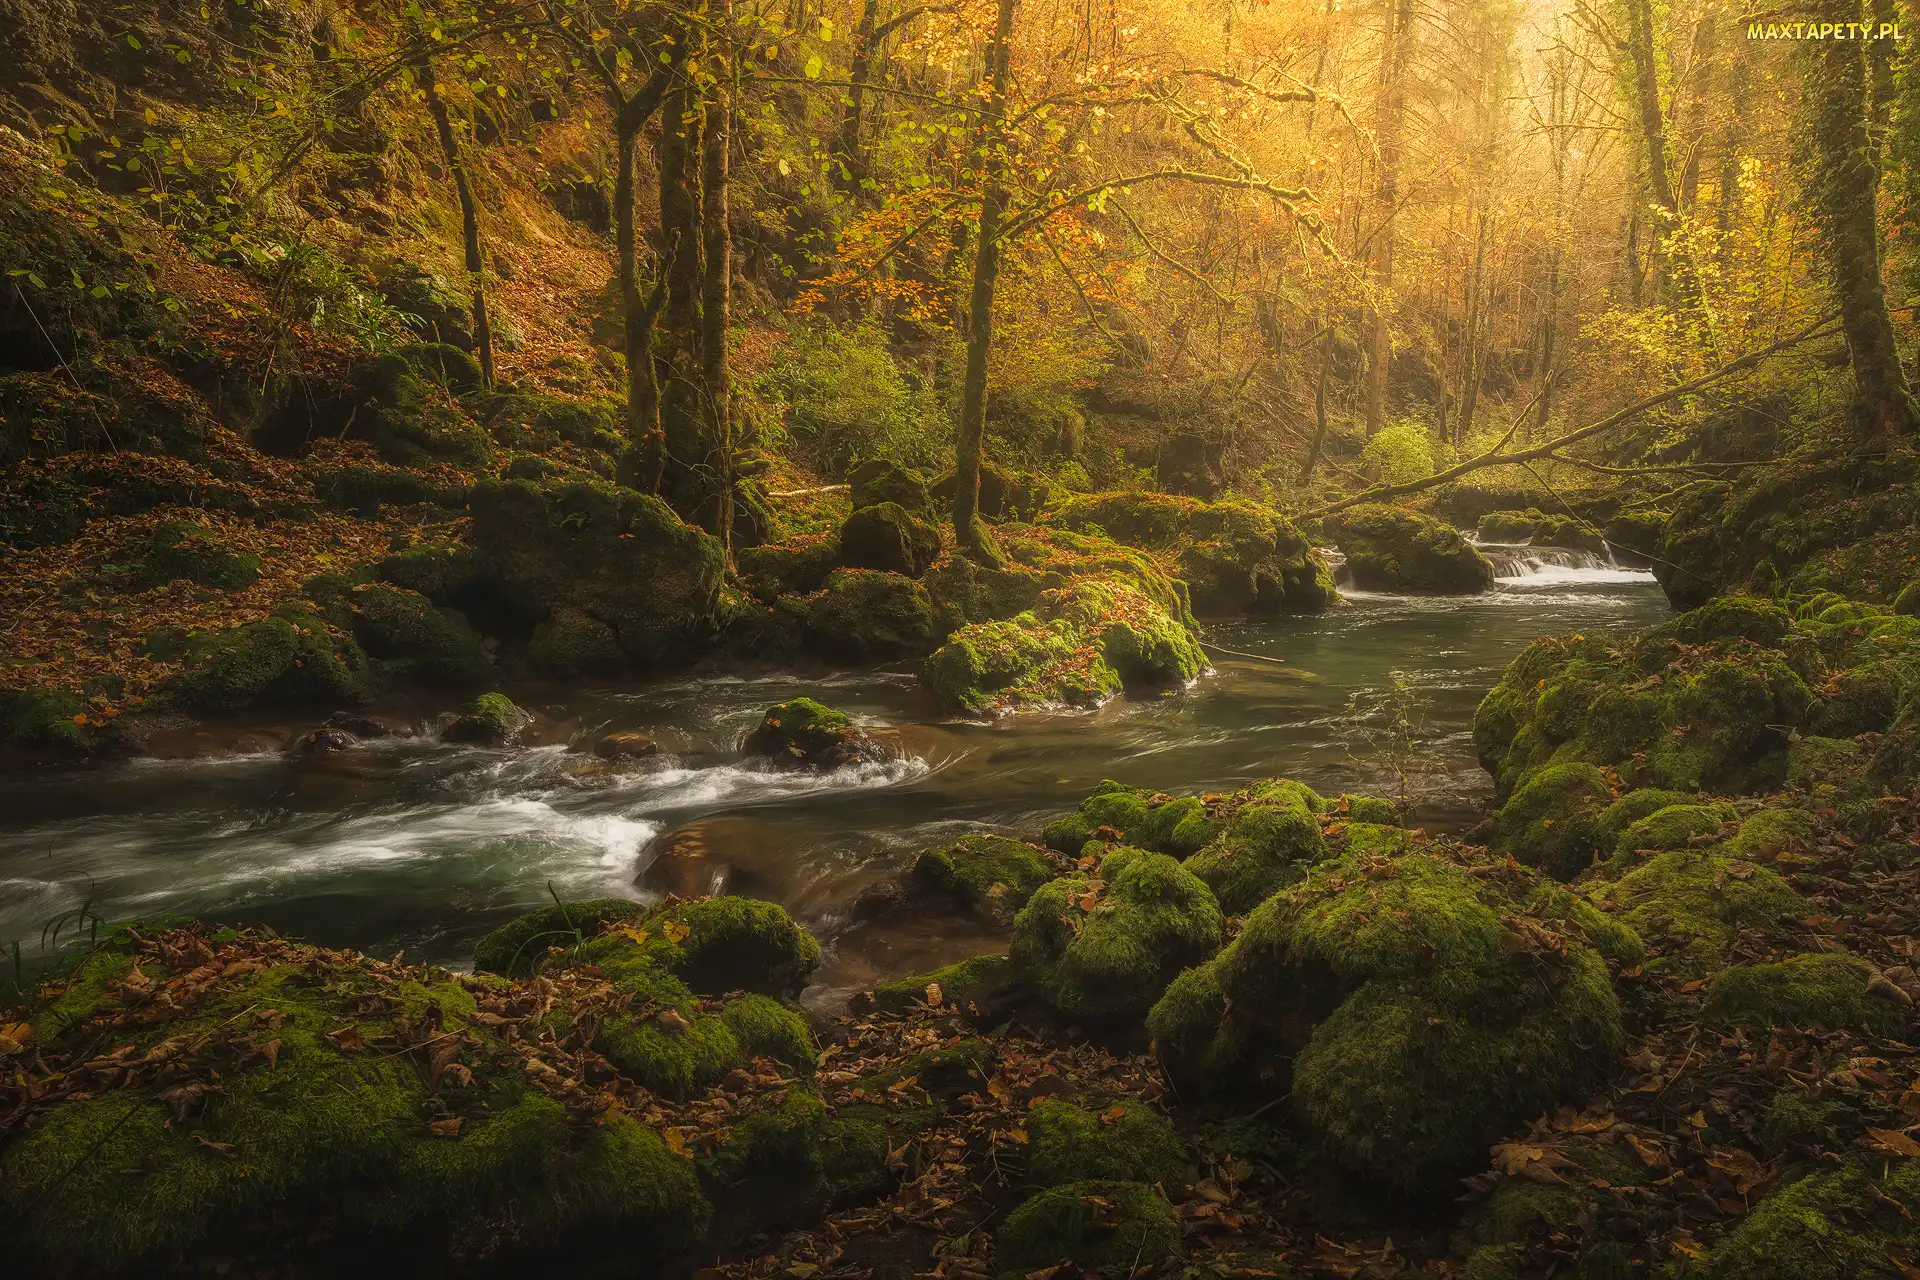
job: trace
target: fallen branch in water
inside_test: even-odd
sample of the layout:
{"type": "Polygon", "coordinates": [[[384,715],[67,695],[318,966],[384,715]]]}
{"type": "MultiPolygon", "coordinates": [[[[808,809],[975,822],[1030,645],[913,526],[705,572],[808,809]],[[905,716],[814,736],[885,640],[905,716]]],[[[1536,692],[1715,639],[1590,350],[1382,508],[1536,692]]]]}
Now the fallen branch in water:
{"type": "Polygon", "coordinates": [[[1230,649],[1204,641],[1198,641],[1201,648],[1236,657],[1284,665],[1286,660],[1277,658],[1230,649]]]}

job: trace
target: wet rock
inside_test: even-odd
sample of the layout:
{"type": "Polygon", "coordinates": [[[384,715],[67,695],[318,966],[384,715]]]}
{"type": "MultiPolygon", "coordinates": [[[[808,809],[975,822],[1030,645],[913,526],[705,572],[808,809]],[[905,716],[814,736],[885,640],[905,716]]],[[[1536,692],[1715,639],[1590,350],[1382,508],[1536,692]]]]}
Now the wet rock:
{"type": "Polygon", "coordinates": [[[352,734],[339,729],[321,728],[303,735],[295,741],[289,749],[289,754],[299,757],[323,756],[349,751],[359,743],[352,734]]]}
{"type": "Polygon", "coordinates": [[[1323,525],[1330,539],[1347,556],[1347,569],[1355,586],[1364,590],[1421,594],[1473,594],[1493,589],[1493,566],[1453,527],[1428,515],[1379,504],[1361,504],[1326,518],[1323,525]]]}
{"type": "Polygon", "coordinates": [[[628,731],[618,731],[604,735],[594,744],[594,754],[607,761],[626,761],[656,757],[660,752],[659,745],[654,739],[644,734],[628,731]]]}
{"type": "Polygon", "coordinates": [[[690,898],[721,894],[728,888],[732,870],[726,858],[711,846],[698,829],[671,832],[660,838],[648,855],[648,860],[636,880],[637,887],[652,893],[690,898]]]}
{"type": "Polygon", "coordinates": [[[443,741],[492,746],[509,746],[532,722],[533,717],[515,704],[504,694],[488,693],[477,698],[469,708],[441,731],[440,736],[443,741]]]}
{"type": "Polygon", "coordinates": [[[1010,1274],[1044,1273],[1070,1263],[1100,1275],[1122,1276],[1156,1270],[1179,1250],[1180,1228],[1174,1210],[1157,1189],[1138,1181],[1085,1181],[1067,1183],[1039,1193],[1013,1210],[995,1235],[997,1257],[1010,1274]]]}
{"type": "Polygon", "coordinates": [[[394,719],[348,711],[339,711],[328,717],[323,727],[342,731],[360,739],[378,739],[392,737],[410,737],[415,735],[412,726],[394,719]]]}
{"type": "Polygon", "coordinates": [[[805,697],[772,706],[742,744],[742,754],[777,764],[830,771],[851,764],[879,759],[883,754],[877,744],[846,715],[805,697]]]}

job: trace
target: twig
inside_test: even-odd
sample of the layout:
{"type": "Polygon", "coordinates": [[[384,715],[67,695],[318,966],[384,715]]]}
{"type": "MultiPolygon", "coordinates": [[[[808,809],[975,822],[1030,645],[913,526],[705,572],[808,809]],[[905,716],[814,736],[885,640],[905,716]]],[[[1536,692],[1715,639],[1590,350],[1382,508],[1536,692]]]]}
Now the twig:
{"type": "Polygon", "coordinates": [[[1284,665],[1285,660],[1231,649],[1204,641],[1197,641],[1201,648],[1216,652],[1242,658],[1284,665]]]}

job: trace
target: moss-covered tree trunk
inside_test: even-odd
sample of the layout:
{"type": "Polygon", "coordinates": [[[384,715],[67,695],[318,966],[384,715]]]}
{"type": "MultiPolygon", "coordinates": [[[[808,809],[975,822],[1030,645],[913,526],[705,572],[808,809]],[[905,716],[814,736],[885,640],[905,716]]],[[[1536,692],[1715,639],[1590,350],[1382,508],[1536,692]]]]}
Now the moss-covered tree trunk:
{"type": "MultiPolygon", "coordinates": [[[[697,518],[710,496],[711,486],[701,474],[707,460],[705,407],[700,366],[702,280],[701,137],[704,114],[701,99],[690,72],[677,75],[663,102],[659,172],[661,257],[663,265],[665,337],[660,394],[665,451],[663,492],[684,517],[697,518]]],[[[691,31],[683,26],[678,38],[690,41],[691,31]]]]}
{"type": "Polygon", "coordinates": [[[664,294],[664,279],[656,281],[649,294],[643,295],[640,284],[634,209],[634,158],[643,116],[634,122],[634,113],[623,107],[617,125],[617,166],[614,202],[627,381],[625,421],[628,446],[620,467],[621,482],[642,492],[655,493],[661,484],[664,450],[658,389],[653,358],[653,329],[664,294]]]}
{"type": "Polygon", "coordinates": [[[440,92],[432,58],[423,46],[415,64],[416,77],[425,97],[444,157],[453,179],[462,216],[464,263],[470,289],[476,353],[485,387],[494,386],[493,344],[484,283],[484,260],[478,222],[478,207],[462,151],[445,102],[440,92]]]}
{"type": "MultiPolygon", "coordinates": [[[[1875,87],[1884,80],[1872,72],[1876,56],[1857,38],[1817,41],[1808,61],[1807,90],[1812,169],[1810,191],[1854,376],[1854,411],[1859,432],[1881,441],[1914,433],[1917,412],[1898,356],[1883,284],[1878,202],[1881,175],[1875,87]]],[[[1861,23],[1869,17],[1861,0],[1831,0],[1822,6],[1821,21],[1861,23]]]]}
{"type": "Polygon", "coordinates": [[[978,511],[995,287],[1001,252],[1000,235],[1009,195],[1004,182],[1005,113],[1010,75],[1011,41],[1015,0],[998,0],[995,29],[988,53],[989,92],[982,134],[981,202],[968,317],[967,354],[961,415],[956,436],[956,473],[953,518],[957,543],[978,560],[999,558],[978,511]]]}
{"type": "Polygon", "coordinates": [[[1396,215],[1399,198],[1398,184],[1406,102],[1406,76],[1412,49],[1414,12],[1412,0],[1399,0],[1389,11],[1380,67],[1380,99],[1376,127],[1379,160],[1375,188],[1377,226],[1372,249],[1372,274],[1375,293],[1367,332],[1367,366],[1365,390],[1366,434],[1370,438],[1380,430],[1386,419],[1392,343],[1390,317],[1395,270],[1396,215]]]}
{"type": "Polygon", "coordinates": [[[1679,212],[1671,178],[1667,150],[1665,116],[1660,88],[1657,55],[1654,43],[1654,19],[1651,0],[1627,0],[1627,52],[1631,67],[1635,111],[1642,143],[1642,163],[1649,193],[1663,220],[1652,239],[1649,302],[1657,302],[1665,291],[1666,271],[1662,238],[1673,229],[1679,212]]]}
{"type": "Polygon", "coordinates": [[[733,403],[728,351],[732,249],[729,216],[729,158],[734,71],[731,37],[732,0],[714,0],[713,18],[722,30],[715,44],[718,56],[709,60],[716,81],[704,111],[702,202],[703,265],[700,352],[707,426],[703,470],[712,487],[711,522],[702,521],[731,555],[733,517],[733,403]]]}

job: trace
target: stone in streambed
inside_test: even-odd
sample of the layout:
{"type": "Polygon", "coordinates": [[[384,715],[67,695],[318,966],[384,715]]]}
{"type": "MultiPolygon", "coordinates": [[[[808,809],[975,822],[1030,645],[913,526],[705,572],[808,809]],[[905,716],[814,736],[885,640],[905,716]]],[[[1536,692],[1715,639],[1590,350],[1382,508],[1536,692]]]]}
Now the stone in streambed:
{"type": "Polygon", "coordinates": [[[851,764],[879,759],[882,753],[877,744],[846,715],[804,696],[771,707],[742,744],[743,754],[784,766],[831,770],[851,764]]]}
{"type": "Polygon", "coordinates": [[[1493,567],[1456,528],[1430,516],[1380,504],[1361,504],[1325,518],[1323,524],[1329,538],[1347,556],[1347,569],[1355,586],[1363,590],[1423,594],[1473,594],[1493,589],[1493,567]]]}
{"type": "Polygon", "coordinates": [[[533,716],[515,704],[505,694],[489,693],[478,697],[466,711],[440,732],[442,741],[492,746],[509,746],[532,722],[533,716]]]}

